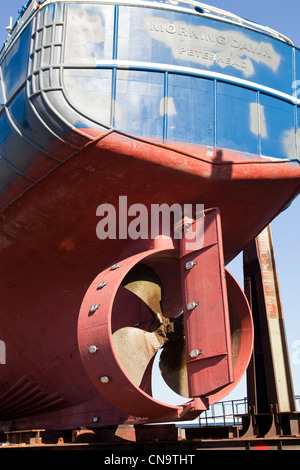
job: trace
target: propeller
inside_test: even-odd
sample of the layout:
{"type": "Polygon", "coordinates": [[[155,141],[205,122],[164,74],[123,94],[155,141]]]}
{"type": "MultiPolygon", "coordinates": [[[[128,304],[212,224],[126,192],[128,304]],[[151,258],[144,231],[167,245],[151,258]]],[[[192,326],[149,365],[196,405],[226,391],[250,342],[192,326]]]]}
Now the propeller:
{"type": "Polygon", "coordinates": [[[177,420],[183,411],[191,416],[223,398],[232,390],[243,376],[251,357],[253,345],[253,325],[250,307],[241,288],[224,266],[221,223],[218,209],[206,212],[203,245],[190,249],[184,237],[175,250],[173,241],[156,240],[155,247],[136,253],[105,269],[94,279],[87,292],[80,311],[79,337],[82,360],[89,376],[101,395],[116,407],[134,416],[155,417],[175,413],[177,420]],[[152,372],[158,358],[161,375],[167,385],[177,394],[190,403],[185,406],[175,407],[160,402],[154,398],[152,387],[152,372]],[[96,313],[90,314],[90,306],[98,308],[96,313]],[[91,355],[95,349],[98,354],[91,355]],[[92,344],[100,347],[91,348],[92,344]]]}
{"type": "Polygon", "coordinates": [[[188,385],[185,352],[183,317],[182,312],[177,318],[167,318],[163,313],[164,288],[160,278],[152,268],[144,264],[139,264],[132,269],[124,279],[122,283],[123,288],[136,296],[140,301],[148,307],[148,317],[150,321],[147,330],[140,328],[148,322],[146,317],[142,323],[133,326],[126,326],[116,330],[113,334],[113,342],[116,353],[123,369],[136,386],[140,387],[145,374],[158,351],[162,349],[159,365],[162,376],[169,387],[178,394],[188,398],[188,385]]]}
{"type": "MultiPolygon", "coordinates": [[[[154,269],[147,264],[139,264],[132,268],[123,280],[119,289],[117,305],[119,310],[116,319],[112,323],[112,334],[114,349],[123,370],[135,386],[150,394],[151,370],[155,356],[160,351],[159,367],[162,377],[168,386],[177,394],[188,400],[195,396],[190,389],[191,384],[190,380],[196,370],[191,368],[195,363],[185,350],[189,347],[186,335],[191,333],[193,327],[189,326],[189,332],[185,333],[186,322],[183,312],[175,314],[182,309],[182,302],[178,280],[178,265],[168,265],[162,273],[162,263],[154,269]]],[[[226,276],[228,289],[230,328],[233,366],[236,376],[240,380],[241,372],[248,360],[251,342],[252,324],[248,306],[245,302],[243,293],[238,285],[227,271],[226,276]]],[[[204,358],[200,369],[206,374],[210,374],[210,369],[216,370],[223,356],[216,353],[215,357],[204,358]]],[[[210,332],[198,330],[201,344],[210,332]]],[[[217,393],[218,388],[211,388],[206,381],[204,386],[208,393],[217,393]]],[[[208,311],[208,327],[212,316],[212,312],[208,311]]],[[[208,376],[203,376],[202,381],[210,380],[208,376]]],[[[218,351],[219,343],[212,345],[218,351]]],[[[191,316],[187,317],[187,324],[191,321],[191,316]]],[[[201,309],[201,318],[205,314],[201,309]]],[[[218,372],[214,372],[218,380],[218,372]]]]}

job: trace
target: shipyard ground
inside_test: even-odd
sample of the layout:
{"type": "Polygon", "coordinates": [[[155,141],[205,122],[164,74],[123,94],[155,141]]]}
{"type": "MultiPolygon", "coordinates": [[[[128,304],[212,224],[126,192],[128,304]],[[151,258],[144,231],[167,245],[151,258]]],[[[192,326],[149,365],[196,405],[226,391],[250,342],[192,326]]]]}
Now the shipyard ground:
{"type": "MultiPolygon", "coordinates": [[[[174,425],[158,426],[154,431],[151,427],[133,429],[132,427],[124,427],[119,434],[124,437],[118,437],[117,432],[113,437],[112,428],[96,432],[89,430],[82,430],[57,432],[52,432],[41,430],[30,430],[4,434],[0,435],[0,449],[20,451],[31,450],[94,450],[101,451],[105,459],[119,459],[123,456],[134,456],[138,458],[134,466],[139,463],[189,464],[194,463],[192,456],[197,460],[197,452],[201,450],[285,450],[300,450],[300,435],[290,436],[256,437],[239,437],[240,426],[179,427],[174,425]],[[163,460],[157,463],[155,458],[163,460]]],[[[117,460],[105,463],[121,463],[121,460],[117,460]]]]}

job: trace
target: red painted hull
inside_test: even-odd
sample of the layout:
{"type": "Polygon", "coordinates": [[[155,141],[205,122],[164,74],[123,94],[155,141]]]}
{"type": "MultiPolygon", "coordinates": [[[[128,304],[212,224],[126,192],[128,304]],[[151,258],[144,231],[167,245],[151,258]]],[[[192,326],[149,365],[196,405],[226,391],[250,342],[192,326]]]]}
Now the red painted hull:
{"type": "Polygon", "coordinates": [[[78,353],[77,336],[77,321],[81,303],[88,287],[97,274],[116,260],[127,246],[128,240],[99,240],[96,235],[97,216],[95,211],[100,203],[110,203],[118,206],[118,195],[127,195],[129,204],[195,203],[204,204],[205,208],[217,207],[221,213],[225,262],[229,263],[300,191],[300,164],[291,162],[264,160],[249,156],[246,160],[236,153],[220,152],[215,158],[207,157],[207,149],[170,148],[150,142],[132,139],[114,132],[93,142],[27,191],[1,214],[1,261],[0,270],[1,296],[1,338],[6,344],[7,366],[1,366],[0,413],[2,428],[25,427],[72,428],[78,426],[90,426],[93,416],[101,415],[101,424],[115,424],[129,419],[127,415],[113,408],[97,394],[92,385],[82,386],[87,377],[78,353]],[[33,418],[27,418],[28,410],[32,410],[33,418]],[[18,424],[10,419],[19,418],[18,424]]]}

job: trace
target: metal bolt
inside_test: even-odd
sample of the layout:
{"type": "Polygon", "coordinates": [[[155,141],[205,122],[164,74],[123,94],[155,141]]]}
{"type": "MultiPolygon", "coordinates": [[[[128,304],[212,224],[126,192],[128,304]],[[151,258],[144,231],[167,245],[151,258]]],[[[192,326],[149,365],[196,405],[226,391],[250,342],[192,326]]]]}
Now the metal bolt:
{"type": "Polygon", "coordinates": [[[119,264],[115,264],[109,269],[111,270],[115,270],[119,268],[121,266],[119,264]]]}
{"type": "Polygon", "coordinates": [[[186,307],[187,309],[187,310],[191,311],[192,310],[198,306],[198,302],[191,302],[189,303],[188,303],[186,307]]]}
{"type": "Polygon", "coordinates": [[[185,264],[185,269],[188,270],[192,269],[192,268],[198,263],[194,261],[190,261],[185,264]]]}
{"type": "Polygon", "coordinates": [[[101,305],[95,304],[91,306],[89,312],[90,314],[95,312],[100,306],[101,305]]]}
{"type": "Polygon", "coordinates": [[[103,287],[107,285],[105,281],[101,282],[100,282],[97,287],[97,290],[99,290],[103,288],[103,287]]]}
{"type": "Polygon", "coordinates": [[[190,355],[191,358],[195,358],[199,356],[200,355],[202,355],[202,350],[195,349],[195,350],[190,351],[189,355],[190,355]]]}
{"type": "Polygon", "coordinates": [[[99,417],[93,417],[92,421],[95,423],[99,422],[99,417]]]}
{"type": "Polygon", "coordinates": [[[90,345],[88,349],[89,353],[93,354],[97,352],[98,351],[98,347],[94,345],[90,345]]]}
{"type": "Polygon", "coordinates": [[[101,378],[100,376],[100,381],[104,384],[106,384],[110,382],[111,378],[107,376],[102,376],[101,378]]]}

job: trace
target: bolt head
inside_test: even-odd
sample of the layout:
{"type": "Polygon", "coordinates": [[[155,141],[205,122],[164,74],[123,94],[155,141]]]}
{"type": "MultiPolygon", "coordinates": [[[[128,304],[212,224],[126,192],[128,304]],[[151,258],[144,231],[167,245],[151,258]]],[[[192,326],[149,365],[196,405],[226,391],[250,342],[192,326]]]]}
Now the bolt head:
{"type": "Polygon", "coordinates": [[[94,313],[100,306],[100,305],[95,304],[91,306],[89,312],[90,313],[94,313]]]}
{"type": "Polygon", "coordinates": [[[106,286],[106,282],[104,281],[102,282],[100,282],[97,287],[97,290],[101,290],[102,288],[106,286]]]}
{"type": "Polygon", "coordinates": [[[93,354],[97,352],[98,351],[98,347],[94,345],[90,345],[88,349],[89,353],[93,354]]]}
{"type": "Polygon", "coordinates": [[[185,269],[188,270],[192,269],[197,263],[198,262],[190,261],[188,262],[186,262],[185,265],[185,269]]]}
{"type": "Polygon", "coordinates": [[[101,383],[105,384],[109,383],[111,379],[109,379],[111,378],[107,376],[104,376],[100,377],[100,379],[101,383]]]}
{"type": "Polygon", "coordinates": [[[189,355],[192,359],[196,358],[200,355],[202,354],[202,350],[195,349],[191,351],[190,351],[189,355]]]}
{"type": "Polygon", "coordinates": [[[187,309],[187,310],[191,311],[192,310],[198,306],[198,302],[191,302],[189,303],[188,303],[186,307],[187,309]]]}
{"type": "Polygon", "coordinates": [[[113,264],[115,265],[111,266],[110,270],[115,270],[119,268],[121,266],[118,264],[113,264]]]}

